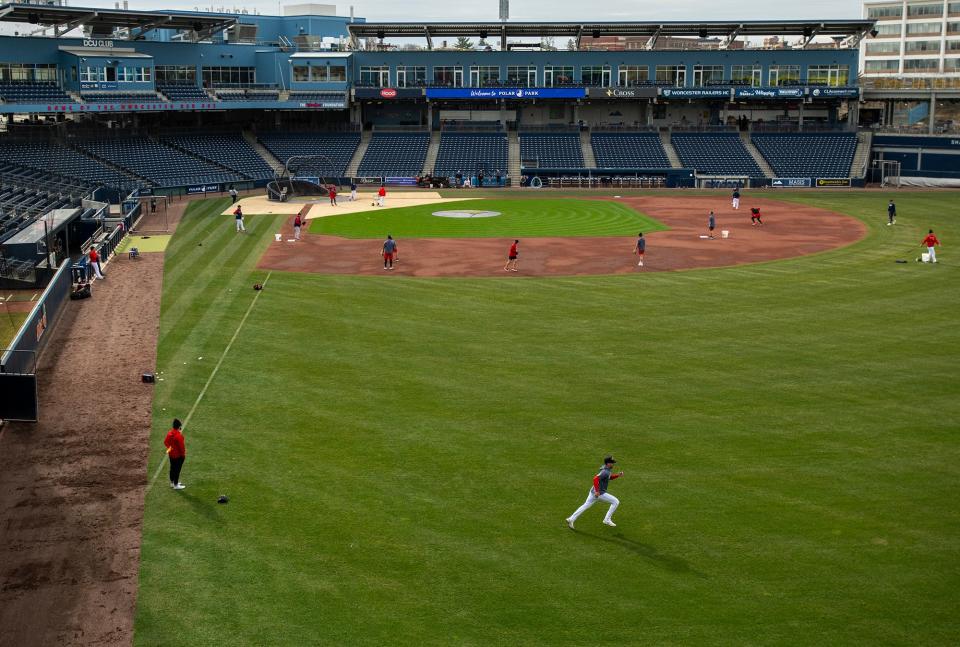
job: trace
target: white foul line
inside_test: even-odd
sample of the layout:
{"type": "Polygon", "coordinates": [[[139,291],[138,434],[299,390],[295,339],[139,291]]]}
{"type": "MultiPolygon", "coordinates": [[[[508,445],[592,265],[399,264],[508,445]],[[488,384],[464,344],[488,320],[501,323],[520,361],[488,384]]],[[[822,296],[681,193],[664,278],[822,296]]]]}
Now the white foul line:
{"type": "MultiPolygon", "coordinates": [[[[262,293],[262,290],[257,292],[246,311],[238,326],[205,384],[183,422],[183,426],[185,429],[214,378],[251,312],[257,300],[262,293]]],[[[165,454],[147,487],[147,493],[159,476],[166,462],[166,454],[165,454]]],[[[270,271],[262,284],[265,288],[273,271],[270,271]]]]}

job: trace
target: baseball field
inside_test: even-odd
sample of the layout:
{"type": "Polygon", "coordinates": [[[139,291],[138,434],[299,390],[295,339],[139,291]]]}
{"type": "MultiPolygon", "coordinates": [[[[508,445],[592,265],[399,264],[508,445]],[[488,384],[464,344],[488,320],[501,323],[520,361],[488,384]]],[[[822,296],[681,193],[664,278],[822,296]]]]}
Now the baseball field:
{"type": "Polygon", "coordinates": [[[767,230],[751,229],[746,214],[731,214],[726,194],[715,194],[720,225],[736,224],[731,240],[702,240],[705,211],[689,223],[689,245],[666,254],[663,242],[685,226],[677,213],[710,193],[638,195],[635,201],[582,200],[576,195],[514,200],[479,192],[449,208],[500,211],[498,217],[449,219],[431,216],[436,205],[316,219],[302,243],[274,242],[274,233],[289,230],[288,215],[247,215],[247,234],[235,234],[226,199],[193,204],[167,248],[135,638],[136,645],[569,645],[595,643],[670,645],[955,644],[960,633],[960,510],[959,506],[960,328],[957,192],[897,193],[898,223],[887,227],[884,193],[767,193],[767,230]],[[610,240],[616,271],[549,272],[550,254],[521,256],[532,276],[504,274],[501,241],[516,236],[535,250],[539,236],[610,240]],[[488,275],[405,274],[413,239],[495,238],[488,275]],[[348,269],[284,271],[268,263],[271,253],[337,256],[333,248],[308,246],[332,235],[363,245],[368,276],[348,269]],[[609,486],[621,502],[614,528],[601,525],[604,503],[585,513],[572,532],[563,520],[581,504],[606,453],[626,475],[609,486]],[[185,491],[170,491],[161,442],[174,416],[186,421],[185,491]],[[727,251],[746,239],[768,251],[789,242],[802,256],[772,260],[773,254],[732,258],[727,251]],[[386,232],[400,240],[399,271],[383,273],[376,253],[386,232]],[[915,263],[928,227],[943,241],[938,265],[915,263]],[[639,227],[650,231],[648,268],[638,271],[630,249],[639,227]],[[820,249],[802,211],[839,233],[833,249],[820,249]],[[684,253],[710,263],[676,264],[684,253]]]}

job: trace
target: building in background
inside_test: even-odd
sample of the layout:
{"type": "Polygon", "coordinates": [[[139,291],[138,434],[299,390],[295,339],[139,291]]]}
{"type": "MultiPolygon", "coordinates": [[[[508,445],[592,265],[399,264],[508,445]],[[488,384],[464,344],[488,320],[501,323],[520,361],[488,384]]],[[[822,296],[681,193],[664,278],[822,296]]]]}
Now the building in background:
{"type": "Polygon", "coordinates": [[[864,0],[863,17],[876,21],[873,32],[861,42],[861,73],[865,101],[861,115],[861,124],[936,132],[956,129],[960,123],[960,0],[864,0]]]}

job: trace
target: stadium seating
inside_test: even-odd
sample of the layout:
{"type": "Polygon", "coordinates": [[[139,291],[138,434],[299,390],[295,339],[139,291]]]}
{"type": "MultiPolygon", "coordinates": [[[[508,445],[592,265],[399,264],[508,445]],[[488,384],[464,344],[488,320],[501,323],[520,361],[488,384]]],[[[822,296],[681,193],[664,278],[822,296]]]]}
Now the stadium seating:
{"type": "Polygon", "coordinates": [[[290,157],[298,155],[323,155],[330,158],[336,175],[343,176],[360,142],[360,132],[336,133],[262,133],[258,139],[263,146],[281,162],[285,163],[290,157]]]}
{"type": "Polygon", "coordinates": [[[158,83],[156,88],[172,101],[214,101],[204,90],[193,84],[178,83],[162,84],[158,83]]]}
{"type": "Polygon", "coordinates": [[[508,166],[508,141],[505,133],[445,133],[441,137],[438,155],[433,174],[439,176],[454,176],[458,170],[470,174],[482,169],[488,175],[492,175],[497,170],[505,172],[508,166]]]}
{"type": "Polygon", "coordinates": [[[358,170],[361,176],[380,176],[411,177],[419,175],[423,170],[430,139],[429,133],[405,133],[375,132],[372,138],[358,170]]]}
{"type": "Polygon", "coordinates": [[[289,92],[288,100],[293,101],[331,101],[346,102],[346,97],[343,92],[321,92],[299,91],[289,92]]]}
{"type": "Polygon", "coordinates": [[[79,146],[86,152],[124,168],[160,186],[180,186],[198,184],[231,183],[243,181],[243,177],[236,173],[217,166],[188,154],[145,138],[137,137],[124,137],[114,139],[79,141],[79,146]]]}
{"type": "Polygon", "coordinates": [[[534,133],[529,134],[521,132],[519,136],[522,161],[536,160],[540,168],[583,168],[584,164],[579,133],[552,133],[548,134],[534,133]]]}
{"type": "Polygon", "coordinates": [[[6,103],[31,103],[64,102],[74,103],[73,99],[53,82],[30,82],[9,81],[0,83],[0,96],[6,103]]]}
{"type": "Polygon", "coordinates": [[[83,93],[80,98],[87,103],[115,103],[138,102],[156,102],[161,100],[155,92],[109,92],[107,93],[83,93]]]}
{"type": "Polygon", "coordinates": [[[670,168],[670,163],[662,144],[659,134],[654,132],[639,132],[637,133],[594,133],[591,137],[591,144],[596,160],[598,168],[670,168]]]}
{"type": "Polygon", "coordinates": [[[0,160],[33,169],[50,172],[85,183],[117,187],[135,186],[141,182],[119,170],[105,165],[100,162],[57,142],[45,141],[37,141],[28,143],[6,142],[0,144],[0,160]]]}
{"type": "Polygon", "coordinates": [[[243,90],[217,90],[217,95],[220,101],[279,101],[279,91],[241,89],[243,90]]]}
{"type": "Polygon", "coordinates": [[[764,174],[745,147],[738,133],[731,132],[709,133],[696,132],[692,133],[672,133],[671,142],[684,166],[697,169],[701,174],[755,177],[764,177],[764,174]]]}
{"type": "Polygon", "coordinates": [[[751,140],[779,177],[805,177],[844,178],[849,176],[857,144],[857,137],[855,133],[796,133],[794,134],[754,134],[751,140]]]}
{"type": "Polygon", "coordinates": [[[182,149],[197,156],[223,165],[253,180],[268,179],[274,176],[273,170],[248,142],[239,134],[213,134],[209,135],[172,136],[160,138],[162,142],[173,147],[182,149]]]}

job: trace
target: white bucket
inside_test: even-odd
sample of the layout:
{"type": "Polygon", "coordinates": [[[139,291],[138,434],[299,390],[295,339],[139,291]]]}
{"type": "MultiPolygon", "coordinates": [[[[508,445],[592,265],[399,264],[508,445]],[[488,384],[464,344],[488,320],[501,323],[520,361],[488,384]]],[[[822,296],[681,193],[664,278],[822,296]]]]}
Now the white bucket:
{"type": "Polygon", "coordinates": [[[276,233],[275,236],[275,241],[277,242],[281,242],[282,238],[282,234],[278,233],[276,233]]]}
{"type": "Polygon", "coordinates": [[[721,233],[721,237],[722,239],[726,239],[729,238],[729,230],[722,230],[721,233]]]}
{"type": "Polygon", "coordinates": [[[925,252],[921,254],[921,259],[923,263],[929,263],[930,261],[930,254],[927,252],[925,252]]]}

